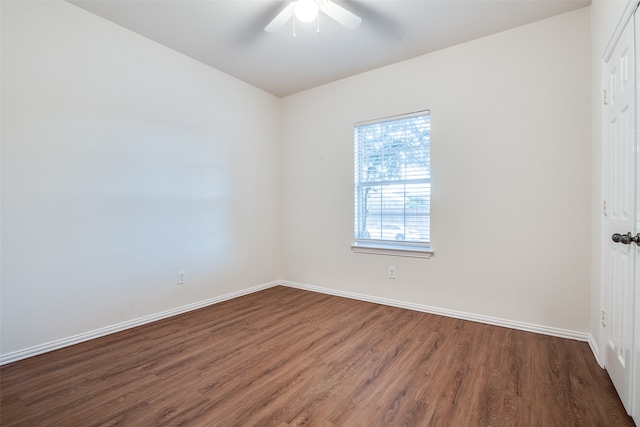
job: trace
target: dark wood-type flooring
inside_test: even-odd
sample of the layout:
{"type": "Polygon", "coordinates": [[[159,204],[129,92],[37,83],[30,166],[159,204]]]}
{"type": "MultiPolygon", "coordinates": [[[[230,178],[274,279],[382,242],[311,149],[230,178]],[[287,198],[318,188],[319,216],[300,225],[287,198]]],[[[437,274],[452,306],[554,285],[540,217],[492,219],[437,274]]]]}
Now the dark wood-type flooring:
{"type": "Polygon", "coordinates": [[[0,367],[1,426],[179,426],[364,426],[632,426],[605,371],[600,368],[586,343],[449,318],[284,287],[276,287],[171,318],[0,367]]]}

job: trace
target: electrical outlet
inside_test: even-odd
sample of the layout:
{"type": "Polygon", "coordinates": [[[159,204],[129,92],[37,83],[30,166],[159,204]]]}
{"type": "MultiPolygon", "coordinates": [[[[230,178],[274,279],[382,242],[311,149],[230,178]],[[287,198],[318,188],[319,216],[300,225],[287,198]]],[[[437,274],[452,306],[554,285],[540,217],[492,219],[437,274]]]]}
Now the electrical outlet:
{"type": "Polygon", "coordinates": [[[179,271],[177,274],[177,281],[178,285],[181,285],[186,283],[186,271],[182,270],[184,271],[179,271]]]}
{"type": "Polygon", "coordinates": [[[396,277],[396,268],[393,266],[389,266],[388,269],[388,278],[391,279],[395,279],[396,277]]]}

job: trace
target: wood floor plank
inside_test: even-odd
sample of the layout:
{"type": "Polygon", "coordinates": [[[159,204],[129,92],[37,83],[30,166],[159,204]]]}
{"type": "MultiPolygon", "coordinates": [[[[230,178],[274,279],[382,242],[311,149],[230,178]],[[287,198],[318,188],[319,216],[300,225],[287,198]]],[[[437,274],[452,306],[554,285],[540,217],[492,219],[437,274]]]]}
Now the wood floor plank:
{"type": "Polygon", "coordinates": [[[5,426],[274,426],[361,427],[384,426],[632,426],[605,371],[600,369],[586,343],[535,334],[295,289],[286,287],[277,287],[0,367],[0,425],[5,426]]]}

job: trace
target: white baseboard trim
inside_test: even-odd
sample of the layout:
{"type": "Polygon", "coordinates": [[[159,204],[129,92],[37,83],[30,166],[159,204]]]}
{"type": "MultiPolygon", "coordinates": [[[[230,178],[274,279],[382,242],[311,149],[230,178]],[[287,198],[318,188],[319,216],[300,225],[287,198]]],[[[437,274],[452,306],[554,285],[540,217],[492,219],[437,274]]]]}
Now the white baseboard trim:
{"type": "Polygon", "coordinates": [[[590,333],[588,343],[590,347],[599,366],[603,369],[605,369],[604,361],[601,359],[600,354],[599,346],[592,335],[590,333]]]}
{"type": "Polygon", "coordinates": [[[509,328],[518,330],[580,341],[588,343],[598,362],[598,348],[591,334],[563,329],[527,323],[458,311],[411,303],[333,289],[286,281],[280,281],[281,285],[300,289],[369,302],[400,308],[402,308],[449,317],[509,328]]]}
{"type": "Polygon", "coordinates": [[[281,281],[274,281],[216,297],[149,315],[105,327],[57,340],[9,353],[0,355],[0,366],[45,353],[115,333],[191,311],[266,289],[279,285],[281,281]]]}
{"type": "Polygon", "coordinates": [[[598,346],[591,334],[538,325],[475,314],[377,297],[288,281],[274,281],[220,296],[138,318],[57,340],[9,353],[0,355],[0,366],[101,337],[174,316],[280,285],[315,292],[417,311],[519,330],[581,341],[588,343],[599,365],[604,367],[600,361],[598,346]]]}

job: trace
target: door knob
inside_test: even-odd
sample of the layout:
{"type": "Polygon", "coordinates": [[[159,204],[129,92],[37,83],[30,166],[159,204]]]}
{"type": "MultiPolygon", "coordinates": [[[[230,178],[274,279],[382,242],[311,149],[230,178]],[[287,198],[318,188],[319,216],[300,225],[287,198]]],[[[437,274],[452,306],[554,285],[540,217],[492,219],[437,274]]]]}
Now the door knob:
{"type": "Polygon", "coordinates": [[[640,245],[640,233],[638,233],[634,236],[631,235],[631,232],[629,232],[625,234],[616,233],[612,235],[612,241],[617,242],[624,244],[629,244],[632,242],[637,243],[635,244],[640,245]]]}

